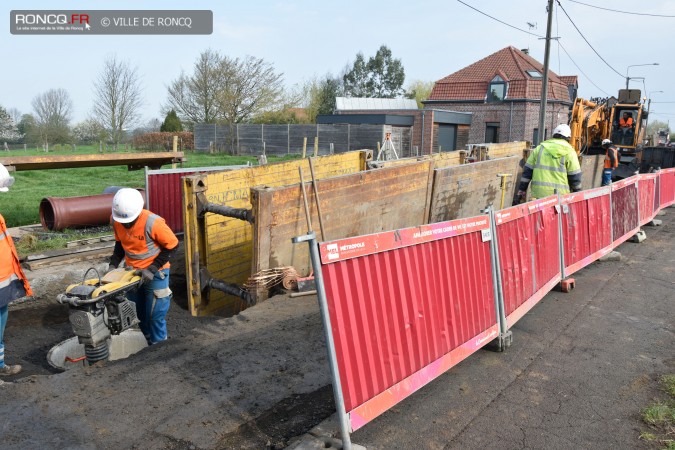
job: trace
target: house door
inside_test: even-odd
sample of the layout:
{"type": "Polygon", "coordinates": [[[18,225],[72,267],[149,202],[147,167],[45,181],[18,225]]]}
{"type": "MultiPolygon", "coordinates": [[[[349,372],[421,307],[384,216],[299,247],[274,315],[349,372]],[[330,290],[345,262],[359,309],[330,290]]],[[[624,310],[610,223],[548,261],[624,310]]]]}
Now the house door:
{"type": "Polygon", "coordinates": [[[438,129],[438,147],[440,147],[441,151],[451,151],[456,150],[456,125],[439,124],[438,129]]]}

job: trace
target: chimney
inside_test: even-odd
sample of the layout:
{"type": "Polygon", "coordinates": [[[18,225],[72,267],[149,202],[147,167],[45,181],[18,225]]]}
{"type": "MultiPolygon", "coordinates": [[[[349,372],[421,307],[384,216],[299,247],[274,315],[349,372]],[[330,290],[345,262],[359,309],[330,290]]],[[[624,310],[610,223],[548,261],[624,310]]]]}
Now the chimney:
{"type": "Polygon", "coordinates": [[[527,48],[523,49],[520,50],[524,53],[524,54],[529,55],[529,49],[527,48]]]}

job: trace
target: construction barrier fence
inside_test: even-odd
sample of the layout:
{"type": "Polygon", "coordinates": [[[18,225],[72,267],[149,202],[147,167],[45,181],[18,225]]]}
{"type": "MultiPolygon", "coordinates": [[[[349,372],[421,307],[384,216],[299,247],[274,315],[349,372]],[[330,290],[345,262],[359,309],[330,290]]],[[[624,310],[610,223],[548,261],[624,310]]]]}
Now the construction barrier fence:
{"type": "Polygon", "coordinates": [[[494,339],[502,349],[511,327],[552,289],[569,275],[599,259],[639,231],[640,225],[650,222],[663,207],[675,204],[675,168],[652,174],[637,175],[609,186],[537,200],[495,212],[488,208],[486,215],[319,243],[314,239],[295,238],[294,242],[308,241],[316,249],[312,264],[318,281],[317,286],[327,340],[337,406],[345,448],[350,446],[349,435],[404,399],[494,339]]]}

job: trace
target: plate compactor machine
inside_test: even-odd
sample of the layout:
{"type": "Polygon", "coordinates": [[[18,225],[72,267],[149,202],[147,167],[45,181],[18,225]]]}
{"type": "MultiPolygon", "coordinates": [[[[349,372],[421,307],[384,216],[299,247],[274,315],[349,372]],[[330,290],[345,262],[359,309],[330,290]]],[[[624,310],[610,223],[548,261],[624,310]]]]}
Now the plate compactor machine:
{"type": "Polygon", "coordinates": [[[83,282],[68,286],[65,293],[57,296],[57,302],[69,305],[69,319],[80,344],[84,345],[86,360],[90,364],[109,359],[109,342],[112,335],[117,335],[139,323],[135,304],[126,297],[127,292],[140,286],[141,278],[134,270],[118,269],[112,271],[101,277],[96,269],[90,268],[85,274],[83,282]],[[91,270],[96,272],[97,278],[85,279],[91,270]]]}

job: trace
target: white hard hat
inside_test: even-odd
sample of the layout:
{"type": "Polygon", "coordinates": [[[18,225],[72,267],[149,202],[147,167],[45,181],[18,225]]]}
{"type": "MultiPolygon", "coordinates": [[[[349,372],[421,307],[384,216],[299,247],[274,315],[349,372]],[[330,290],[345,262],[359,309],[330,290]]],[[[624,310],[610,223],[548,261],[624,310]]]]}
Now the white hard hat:
{"type": "Polygon", "coordinates": [[[603,146],[608,145],[612,145],[612,141],[609,139],[604,139],[601,144],[603,146]]]}
{"type": "Polygon", "coordinates": [[[129,188],[121,188],[115,195],[113,199],[112,210],[112,215],[114,220],[120,223],[129,223],[135,220],[142,212],[144,205],[144,200],[142,195],[138,190],[129,188]]]}
{"type": "Polygon", "coordinates": [[[7,192],[9,187],[13,185],[15,180],[14,177],[10,176],[8,171],[4,165],[0,164],[0,192],[7,192]]]}
{"type": "Polygon", "coordinates": [[[553,135],[560,135],[566,138],[570,138],[571,136],[571,130],[568,124],[559,124],[553,131],[553,135]]]}

